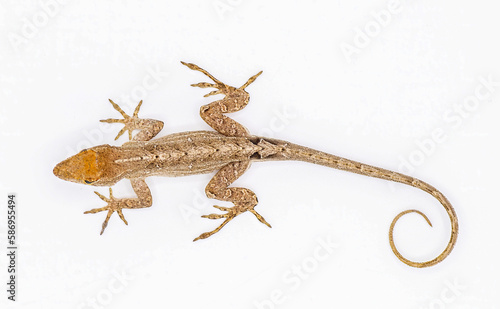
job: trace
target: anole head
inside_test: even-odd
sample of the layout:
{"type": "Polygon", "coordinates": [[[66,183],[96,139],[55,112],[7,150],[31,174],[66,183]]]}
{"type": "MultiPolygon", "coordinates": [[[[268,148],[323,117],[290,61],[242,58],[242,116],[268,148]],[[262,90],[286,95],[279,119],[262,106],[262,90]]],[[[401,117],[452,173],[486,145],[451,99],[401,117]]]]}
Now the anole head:
{"type": "Polygon", "coordinates": [[[98,186],[106,186],[114,184],[120,179],[121,172],[119,167],[113,165],[114,159],[117,155],[118,151],[117,147],[113,147],[108,145],[102,145],[83,150],[77,154],[57,164],[53,170],[54,175],[62,179],[67,181],[98,186]]]}

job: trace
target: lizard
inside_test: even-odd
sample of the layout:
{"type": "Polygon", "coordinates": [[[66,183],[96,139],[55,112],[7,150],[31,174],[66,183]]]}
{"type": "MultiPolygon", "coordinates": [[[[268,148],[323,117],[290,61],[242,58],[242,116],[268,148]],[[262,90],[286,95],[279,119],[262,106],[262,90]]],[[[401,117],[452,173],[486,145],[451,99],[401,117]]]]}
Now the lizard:
{"type": "Polygon", "coordinates": [[[438,200],[448,214],[451,224],[451,235],[445,250],[434,259],[423,262],[416,262],[405,258],[396,248],[393,237],[393,230],[398,219],[407,213],[416,213],[423,217],[430,226],[433,226],[425,214],[418,210],[412,209],[401,212],[393,220],[389,229],[389,240],[391,248],[398,259],[409,266],[421,268],[434,265],[445,259],[451,252],[456,242],[458,234],[458,220],[454,209],[446,197],[434,187],[416,178],[392,171],[358,162],[281,140],[251,135],[245,127],[226,115],[243,109],[249,102],[250,96],[246,88],[255,81],[262,71],[249,78],[242,86],[237,88],[223,83],[197,65],[180,61],[190,69],[201,72],[214,82],[201,82],[190,86],[216,89],[204,96],[223,94],[223,98],[200,107],[200,117],[216,131],[195,131],[176,133],[153,139],[162,130],[164,123],[158,120],[139,118],[138,114],[142,104],[141,100],[130,117],[118,105],[109,99],[113,107],[122,115],[124,119],[105,119],[100,122],[124,124],[115,140],[128,130],[129,141],[120,146],[101,145],[86,149],[57,164],[52,172],[63,180],[95,186],[109,186],[109,198],[95,192],[108,205],[83,212],[87,215],[107,211],[107,215],[102,225],[101,235],[106,228],[111,216],[115,211],[124,223],[128,224],[121,210],[144,208],[152,206],[152,196],[145,179],[150,176],[183,176],[216,172],[205,188],[206,197],[233,203],[233,207],[212,206],[222,212],[201,216],[210,219],[225,219],[222,223],[212,231],[200,234],[194,241],[207,238],[218,232],[228,223],[241,213],[250,212],[263,224],[272,227],[255,209],[258,202],[256,194],[251,189],[230,186],[250,167],[251,162],[286,160],[304,161],[363,175],[405,184],[425,191],[438,200]],[[111,186],[123,179],[129,179],[137,198],[116,198],[113,194],[111,186]],[[136,135],[132,136],[133,130],[140,130],[136,135]]]}

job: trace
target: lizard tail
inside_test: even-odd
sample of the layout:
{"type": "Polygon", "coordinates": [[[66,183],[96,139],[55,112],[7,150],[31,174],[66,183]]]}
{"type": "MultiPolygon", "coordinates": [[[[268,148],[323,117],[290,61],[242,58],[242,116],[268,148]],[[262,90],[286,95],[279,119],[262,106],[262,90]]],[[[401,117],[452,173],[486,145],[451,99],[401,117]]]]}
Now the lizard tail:
{"type": "Polygon", "coordinates": [[[450,219],[451,225],[451,235],[448,243],[443,252],[434,259],[424,262],[416,262],[406,259],[397,249],[394,243],[393,236],[393,230],[396,223],[403,215],[414,212],[421,215],[431,227],[432,225],[426,215],[419,211],[413,209],[404,211],[398,214],[393,220],[389,229],[389,240],[391,248],[398,259],[409,266],[421,268],[434,265],[445,259],[451,252],[456,242],[458,235],[458,221],[457,216],[451,204],[442,193],[432,186],[424,182],[413,177],[381,168],[368,165],[302,146],[279,140],[267,138],[255,137],[256,144],[262,147],[258,161],[277,160],[295,160],[308,162],[363,175],[406,184],[410,186],[418,188],[430,194],[439,201],[446,211],[450,219]]]}

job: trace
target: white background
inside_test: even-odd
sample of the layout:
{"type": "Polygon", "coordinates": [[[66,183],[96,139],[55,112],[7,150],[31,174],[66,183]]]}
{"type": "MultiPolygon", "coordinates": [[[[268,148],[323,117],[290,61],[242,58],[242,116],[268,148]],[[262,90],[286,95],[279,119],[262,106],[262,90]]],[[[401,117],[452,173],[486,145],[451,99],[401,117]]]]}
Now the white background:
{"type": "MultiPolygon", "coordinates": [[[[0,1],[0,206],[0,244],[6,248],[6,195],[15,192],[18,202],[18,299],[15,304],[6,299],[7,259],[3,252],[0,256],[1,308],[198,308],[500,308],[498,218],[500,214],[498,198],[499,84],[487,93],[479,79],[500,80],[499,7],[491,1],[301,1],[246,1],[240,0],[178,1],[6,1],[0,1]],[[87,210],[105,205],[92,191],[107,195],[107,188],[96,188],[62,181],[51,174],[54,165],[82,148],[106,143],[120,146],[128,137],[113,140],[121,126],[103,127],[97,120],[120,117],[106,99],[116,100],[130,115],[139,99],[145,99],[139,116],[165,121],[162,134],[209,128],[198,115],[199,107],[218,98],[202,98],[207,90],[188,86],[209,79],[181,65],[180,60],[198,64],[224,82],[237,87],[261,69],[265,72],[248,88],[252,100],[244,110],[232,115],[253,133],[276,137],[381,167],[406,172],[434,185],[450,199],[459,217],[460,233],[455,249],[441,264],[425,269],[410,268],[396,259],[389,246],[387,232],[393,217],[402,210],[416,208],[427,214],[435,227],[429,228],[421,217],[411,214],[400,220],[395,231],[396,243],[406,257],[421,261],[432,259],[442,251],[450,235],[449,219],[436,199],[414,188],[299,162],[256,163],[235,184],[253,189],[260,199],[257,209],[274,228],[261,225],[250,213],[239,216],[213,237],[193,244],[192,239],[220,223],[199,217],[213,212],[212,204],[227,205],[205,198],[203,189],[212,175],[177,178],[147,178],[155,201],[150,209],[124,211],[130,225],[125,226],[115,214],[103,236],[98,235],[106,213],[82,215],[87,210]],[[489,98],[479,100],[475,91],[479,87],[489,98]],[[444,136],[431,142],[437,132],[444,136]]],[[[134,196],[128,181],[115,185],[115,196],[134,196]]]]}

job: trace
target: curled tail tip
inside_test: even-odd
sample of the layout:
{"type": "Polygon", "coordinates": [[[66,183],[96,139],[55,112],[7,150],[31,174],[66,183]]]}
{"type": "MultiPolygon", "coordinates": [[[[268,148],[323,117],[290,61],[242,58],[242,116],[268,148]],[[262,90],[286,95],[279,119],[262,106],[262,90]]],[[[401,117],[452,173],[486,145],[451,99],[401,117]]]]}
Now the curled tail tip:
{"type": "Polygon", "coordinates": [[[389,232],[389,240],[391,248],[393,252],[399,260],[409,266],[418,268],[422,268],[432,266],[439,263],[445,259],[449,254],[453,248],[456,241],[457,235],[456,227],[452,223],[452,231],[450,239],[445,249],[442,253],[432,260],[424,262],[416,262],[406,259],[402,255],[397,249],[394,242],[393,237],[393,230],[397,221],[404,215],[410,213],[414,212],[422,216],[432,228],[432,224],[426,215],[420,211],[414,209],[410,209],[402,212],[397,215],[393,220],[390,227],[389,232]]]}
{"type": "Polygon", "coordinates": [[[397,220],[404,215],[408,214],[409,213],[416,213],[423,217],[426,221],[428,224],[428,225],[432,227],[432,224],[428,217],[422,212],[418,210],[414,209],[408,209],[410,210],[403,211],[396,216],[393,220],[393,224],[395,224],[397,220]]]}

